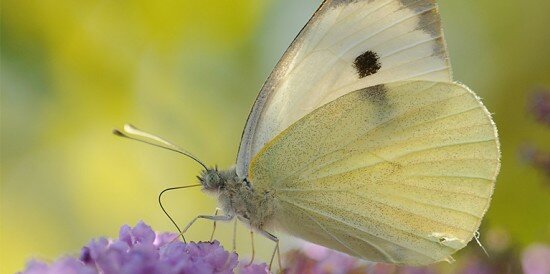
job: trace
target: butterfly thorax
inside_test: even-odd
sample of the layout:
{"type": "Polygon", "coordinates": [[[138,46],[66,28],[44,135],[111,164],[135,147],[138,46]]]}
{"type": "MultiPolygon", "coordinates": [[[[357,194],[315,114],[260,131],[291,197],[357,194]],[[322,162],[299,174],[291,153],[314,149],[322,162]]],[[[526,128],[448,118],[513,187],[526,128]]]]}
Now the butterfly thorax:
{"type": "Polygon", "coordinates": [[[219,206],[225,214],[238,217],[240,220],[254,228],[263,229],[269,226],[275,212],[275,191],[267,189],[255,189],[247,179],[242,179],[236,174],[235,167],[227,170],[209,169],[202,172],[199,179],[204,191],[213,195],[217,196],[219,206]]]}

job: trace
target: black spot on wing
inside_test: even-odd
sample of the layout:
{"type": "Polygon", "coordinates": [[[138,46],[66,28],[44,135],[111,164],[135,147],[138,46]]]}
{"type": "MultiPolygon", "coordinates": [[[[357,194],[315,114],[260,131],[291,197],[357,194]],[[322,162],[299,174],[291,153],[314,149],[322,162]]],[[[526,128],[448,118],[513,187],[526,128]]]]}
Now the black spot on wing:
{"type": "Polygon", "coordinates": [[[330,1],[330,3],[332,6],[337,7],[343,5],[347,5],[359,2],[364,2],[369,3],[374,1],[376,0],[334,0],[330,1]]]}
{"type": "Polygon", "coordinates": [[[373,104],[377,106],[384,106],[388,104],[387,92],[388,92],[385,86],[386,85],[381,84],[364,89],[362,94],[365,99],[366,99],[373,104]]]}
{"type": "Polygon", "coordinates": [[[418,28],[429,34],[433,37],[440,37],[442,32],[440,17],[439,13],[436,8],[433,8],[422,13],[420,16],[418,24],[418,28]]]}
{"type": "Polygon", "coordinates": [[[438,11],[437,6],[434,0],[400,0],[400,1],[404,8],[418,13],[417,17],[419,19],[417,28],[420,29],[429,34],[433,37],[437,37],[441,36],[441,27],[440,16],[438,11]]]}
{"type": "Polygon", "coordinates": [[[403,6],[408,7],[429,6],[434,6],[436,5],[436,1],[434,0],[399,0],[399,1],[403,6]]]}
{"type": "Polygon", "coordinates": [[[376,109],[377,115],[377,120],[382,120],[388,117],[392,110],[389,100],[388,95],[387,97],[388,90],[384,84],[381,84],[363,89],[361,93],[361,98],[367,101],[376,109]]]}
{"type": "Polygon", "coordinates": [[[360,78],[363,78],[376,73],[381,67],[379,56],[374,52],[369,50],[358,56],[354,61],[354,66],[360,78]]]}
{"type": "MultiPolygon", "coordinates": [[[[441,24],[441,20],[437,5],[435,0],[399,0],[403,7],[401,8],[410,10],[418,14],[416,16],[418,21],[416,29],[420,30],[434,38],[432,56],[436,56],[443,60],[447,60],[448,59],[446,46],[443,37],[443,32],[441,24]]],[[[449,66],[448,61],[445,61],[448,67],[449,66]]]]}

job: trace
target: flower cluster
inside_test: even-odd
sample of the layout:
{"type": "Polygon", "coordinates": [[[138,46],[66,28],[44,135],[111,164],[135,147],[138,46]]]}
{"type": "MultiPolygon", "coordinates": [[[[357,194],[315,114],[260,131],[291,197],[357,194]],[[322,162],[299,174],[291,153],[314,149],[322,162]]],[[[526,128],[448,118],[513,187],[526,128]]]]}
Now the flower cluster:
{"type": "Polygon", "coordinates": [[[313,244],[306,244],[303,249],[289,252],[286,256],[286,274],[364,274],[437,274],[436,270],[431,267],[398,267],[394,265],[378,263],[368,263],[357,259],[348,255],[313,244]]]}
{"type": "Polygon", "coordinates": [[[490,249],[491,257],[487,256],[477,248],[464,250],[462,255],[454,264],[437,264],[421,267],[399,266],[388,264],[363,262],[344,254],[319,246],[308,244],[302,249],[289,252],[286,256],[286,274],[402,274],[516,274],[520,273],[529,274],[550,274],[550,247],[542,244],[535,244],[527,248],[523,253],[519,253],[516,249],[506,245],[502,250],[490,249]]]}
{"type": "Polygon", "coordinates": [[[540,244],[533,244],[524,251],[522,258],[522,267],[525,274],[546,274],[550,273],[550,247],[540,244]]]}
{"type": "MultiPolygon", "coordinates": [[[[546,89],[540,89],[532,94],[528,107],[528,110],[533,117],[541,124],[546,126],[550,126],[550,90],[546,89]]],[[[521,148],[520,153],[523,160],[550,177],[550,153],[532,145],[526,145],[521,148]]]]}
{"type": "Polygon", "coordinates": [[[542,150],[535,146],[531,145],[524,145],[520,151],[521,153],[521,158],[532,166],[548,176],[550,176],[550,153],[542,150]]]}
{"type": "Polygon", "coordinates": [[[50,265],[34,260],[29,262],[22,274],[56,274],[60,273],[75,274],[224,274],[234,273],[237,269],[246,274],[264,274],[269,273],[265,264],[245,266],[238,267],[239,263],[237,253],[225,251],[218,241],[211,242],[187,243],[173,240],[178,238],[176,234],[167,233],[157,234],[148,226],[141,221],[133,228],[125,225],[120,230],[118,239],[110,240],[103,238],[91,241],[87,246],[83,247],[79,258],[69,257],[61,258],[50,265]]]}
{"type": "Polygon", "coordinates": [[[550,127],[550,90],[546,89],[540,89],[534,93],[531,98],[529,107],[530,111],[535,117],[537,121],[550,127]]]}
{"type": "MultiPolygon", "coordinates": [[[[21,274],[189,274],[213,274],[217,273],[266,274],[270,273],[265,263],[247,266],[246,263],[239,263],[237,254],[223,249],[219,242],[182,243],[176,235],[171,233],[157,234],[142,221],[133,228],[124,225],[120,230],[119,238],[111,240],[103,238],[93,240],[83,248],[79,257],[64,257],[50,264],[34,260],[29,262],[26,268],[21,274]]],[[[510,274],[514,273],[535,274],[550,274],[550,247],[546,245],[536,244],[529,247],[522,253],[517,252],[517,249],[510,245],[506,233],[488,233],[488,247],[491,254],[490,258],[484,255],[479,248],[464,250],[457,262],[451,265],[439,264],[422,267],[409,267],[386,264],[368,263],[349,256],[317,245],[307,244],[300,249],[286,253],[283,273],[288,274],[436,274],[444,273],[461,274],[510,274]]]]}

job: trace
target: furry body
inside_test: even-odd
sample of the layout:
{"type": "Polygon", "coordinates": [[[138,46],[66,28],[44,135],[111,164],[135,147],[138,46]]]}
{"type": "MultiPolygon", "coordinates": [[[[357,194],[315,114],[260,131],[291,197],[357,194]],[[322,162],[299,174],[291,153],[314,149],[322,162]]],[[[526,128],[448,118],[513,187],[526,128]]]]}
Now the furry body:
{"type": "Polygon", "coordinates": [[[219,206],[227,216],[236,217],[240,220],[254,229],[259,231],[263,231],[271,225],[276,210],[275,197],[275,191],[272,189],[258,189],[253,187],[247,180],[240,179],[235,172],[235,167],[228,170],[207,169],[203,171],[199,179],[202,185],[204,191],[217,197],[219,206]]]}

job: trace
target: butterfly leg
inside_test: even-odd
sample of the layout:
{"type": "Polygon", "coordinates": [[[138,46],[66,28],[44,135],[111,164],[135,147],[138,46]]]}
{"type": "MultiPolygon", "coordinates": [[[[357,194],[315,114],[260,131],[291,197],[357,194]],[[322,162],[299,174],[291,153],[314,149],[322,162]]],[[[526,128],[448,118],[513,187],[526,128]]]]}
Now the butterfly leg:
{"type": "Polygon", "coordinates": [[[235,217],[233,229],[233,234],[232,251],[235,252],[236,250],[236,244],[237,228],[237,220],[235,217]]]}
{"type": "Polygon", "coordinates": [[[192,220],[192,221],[188,223],[186,227],[182,230],[181,234],[184,234],[194,223],[196,221],[199,219],[204,219],[214,221],[228,221],[232,220],[234,216],[232,215],[218,215],[214,216],[204,215],[200,215],[196,217],[192,220]]]}
{"type": "Polygon", "coordinates": [[[281,259],[279,245],[279,240],[277,237],[270,233],[264,230],[258,230],[259,233],[268,239],[274,242],[275,243],[275,247],[270,260],[269,268],[271,271],[272,264],[275,256],[277,253],[278,260],[278,264],[280,272],[282,269],[281,259]]]}
{"type": "MultiPolygon", "coordinates": [[[[213,221],[213,227],[210,239],[210,242],[212,242],[214,237],[214,235],[216,228],[217,221],[213,221]]],[[[220,209],[218,208],[216,208],[214,215],[215,216],[217,216],[220,209]]]]}
{"type": "Polygon", "coordinates": [[[249,266],[253,263],[255,256],[255,249],[254,238],[254,234],[252,230],[250,230],[251,241],[252,247],[252,252],[251,259],[247,266],[249,266]]]}

